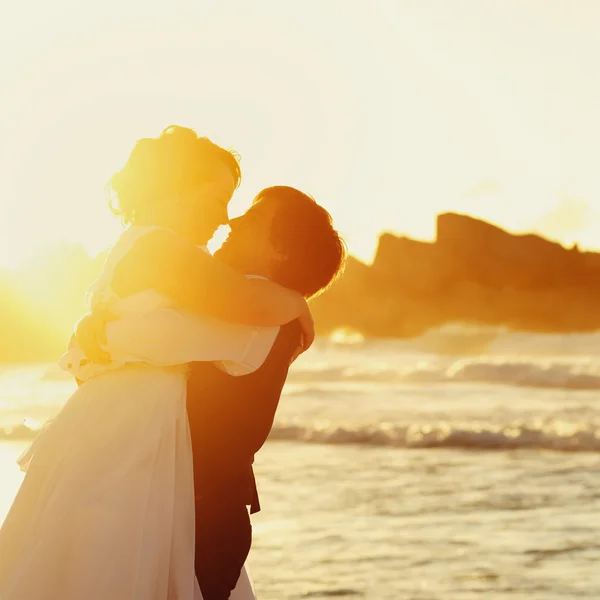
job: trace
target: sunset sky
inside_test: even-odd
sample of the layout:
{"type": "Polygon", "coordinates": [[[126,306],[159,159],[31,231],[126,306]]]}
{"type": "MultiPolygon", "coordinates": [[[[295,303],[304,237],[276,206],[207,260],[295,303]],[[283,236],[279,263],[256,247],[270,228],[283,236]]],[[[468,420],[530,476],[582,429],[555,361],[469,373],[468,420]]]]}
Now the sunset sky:
{"type": "Polygon", "coordinates": [[[116,237],[120,224],[108,211],[103,185],[125,160],[136,138],[156,135],[167,125],[178,124],[195,128],[222,145],[235,147],[242,156],[243,184],[233,200],[231,215],[241,213],[259,188],[288,183],[310,193],[331,212],[354,254],[369,261],[382,229],[427,239],[433,236],[436,213],[447,210],[465,211],[515,230],[537,230],[565,242],[600,249],[600,34],[599,0],[369,0],[128,2],[121,0],[4,2],[0,10],[0,267],[13,267],[33,252],[60,239],[83,243],[90,254],[100,251],[116,237]]]}

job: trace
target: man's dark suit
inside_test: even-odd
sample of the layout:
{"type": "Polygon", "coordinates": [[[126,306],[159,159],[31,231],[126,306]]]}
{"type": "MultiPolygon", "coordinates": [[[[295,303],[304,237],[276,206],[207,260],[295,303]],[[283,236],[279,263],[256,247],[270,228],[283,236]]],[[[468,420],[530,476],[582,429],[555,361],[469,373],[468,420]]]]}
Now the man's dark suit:
{"type": "Polygon", "coordinates": [[[300,342],[301,330],[297,321],[283,326],[265,363],[254,373],[240,377],[232,377],[209,363],[193,363],[189,376],[187,405],[194,460],[194,475],[196,494],[196,571],[204,600],[226,600],[235,586],[250,549],[252,533],[247,506],[251,506],[251,512],[257,512],[260,508],[252,465],[255,453],[262,447],[271,429],[291,359],[300,342]]]}

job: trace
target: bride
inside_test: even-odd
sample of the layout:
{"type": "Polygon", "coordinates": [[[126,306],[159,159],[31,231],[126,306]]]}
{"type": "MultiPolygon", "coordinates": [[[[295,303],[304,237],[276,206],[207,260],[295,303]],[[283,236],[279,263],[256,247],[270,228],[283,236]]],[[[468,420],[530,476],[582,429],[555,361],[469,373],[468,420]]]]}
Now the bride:
{"type": "MultiPolygon", "coordinates": [[[[48,423],[19,461],[26,476],[0,532],[0,600],[200,600],[202,596],[194,572],[194,513],[192,459],[186,411],[186,368],[181,365],[164,367],[144,362],[125,362],[83,382],[58,415],[48,423]]],[[[303,295],[264,279],[250,279],[211,257],[202,247],[220,224],[227,223],[227,205],[241,178],[236,157],[188,129],[170,126],[157,138],[139,140],[123,169],[112,178],[111,185],[119,204],[112,208],[129,226],[109,254],[100,276],[87,295],[90,309],[108,309],[119,317],[142,318],[153,311],[175,307],[193,314],[216,318],[214,333],[195,339],[191,360],[223,360],[243,365],[244,334],[229,345],[218,342],[219,323],[238,323],[242,331],[263,331],[299,319],[303,329],[303,350],[315,339],[312,319],[303,295]]],[[[230,598],[240,600],[255,598],[246,575],[230,598]]]]}

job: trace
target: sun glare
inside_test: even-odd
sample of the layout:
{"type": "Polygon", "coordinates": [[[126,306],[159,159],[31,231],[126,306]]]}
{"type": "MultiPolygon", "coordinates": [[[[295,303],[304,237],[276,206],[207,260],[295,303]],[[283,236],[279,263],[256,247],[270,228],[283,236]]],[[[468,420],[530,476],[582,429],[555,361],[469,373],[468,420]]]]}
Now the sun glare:
{"type": "MultiPolygon", "coordinates": [[[[105,184],[121,166],[138,138],[156,135],[169,124],[189,126],[240,153],[243,181],[230,206],[230,215],[240,215],[260,188],[287,183],[310,193],[331,212],[353,255],[370,262],[382,230],[427,240],[435,238],[436,214],[450,210],[472,214],[514,231],[536,231],[568,244],[598,249],[600,197],[595,150],[600,133],[600,86],[592,76],[600,43],[590,19],[573,19],[559,11],[535,12],[524,4],[520,21],[511,8],[497,8],[492,19],[478,4],[465,13],[440,3],[435,17],[421,5],[347,2],[343,14],[332,3],[299,13],[282,3],[265,19],[256,19],[251,4],[240,3],[233,13],[218,3],[208,11],[191,1],[173,12],[146,11],[142,28],[135,2],[121,6],[111,0],[81,25],[86,8],[61,12],[40,1],[34,6],[12,3],[2,22],[1,50],[8,60],[0,109],[7,126],[0,137],[0,268],[14,271],[24,294],[48,295],[48,288],[29,286],[42,256],[49,272],[66,284],[73,263],[63,259],[66,244],[81,245],[90,263],[120,234],[119,220],[108,211],[105,184]],[[535,46],[526,24],[528,15],[536,20],[535,46]],[[118,23],[111,15],[119,7],[118,23]]],[[[222,231],[211,245],[217,247],[222,231]]]]}

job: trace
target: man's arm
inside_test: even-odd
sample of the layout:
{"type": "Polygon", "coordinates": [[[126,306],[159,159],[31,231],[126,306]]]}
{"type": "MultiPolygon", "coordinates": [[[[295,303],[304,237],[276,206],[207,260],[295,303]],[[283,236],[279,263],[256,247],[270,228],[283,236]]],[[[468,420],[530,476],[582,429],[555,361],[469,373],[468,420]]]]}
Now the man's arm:
{"type": "Polygon", "coordinates": [[[74,333],[71,337],[68,348],[80,347],[91,361],[98,364],[107,364],[111,362],[111,354],[102,348],[107,343],[106,332],[106,325],[110,322],[117,320],[119,318],[109,311],[104,309],[96,309],[93,313],[89,313],[85,315],[77,322],[74,333]]]}
{"type": "MultiPolygon", "coordinates": [[[[188,311],[161,309],[152,311],[138,317],[132,316],[104,322],[102,316],[91,314],[80,321],[75,335],[78,347],[90,361],[97,364],[142,362],[159,366],[169,366],[195,362],[223,362],[223,368],[233,375],[245,375],[255,370],[264,362],[279,331],[278,327],[263,328],[232,324],[209,317],[202,317],[188,311]]],[[[66,364],[77,362],[65,360],[66,364]]]]}

